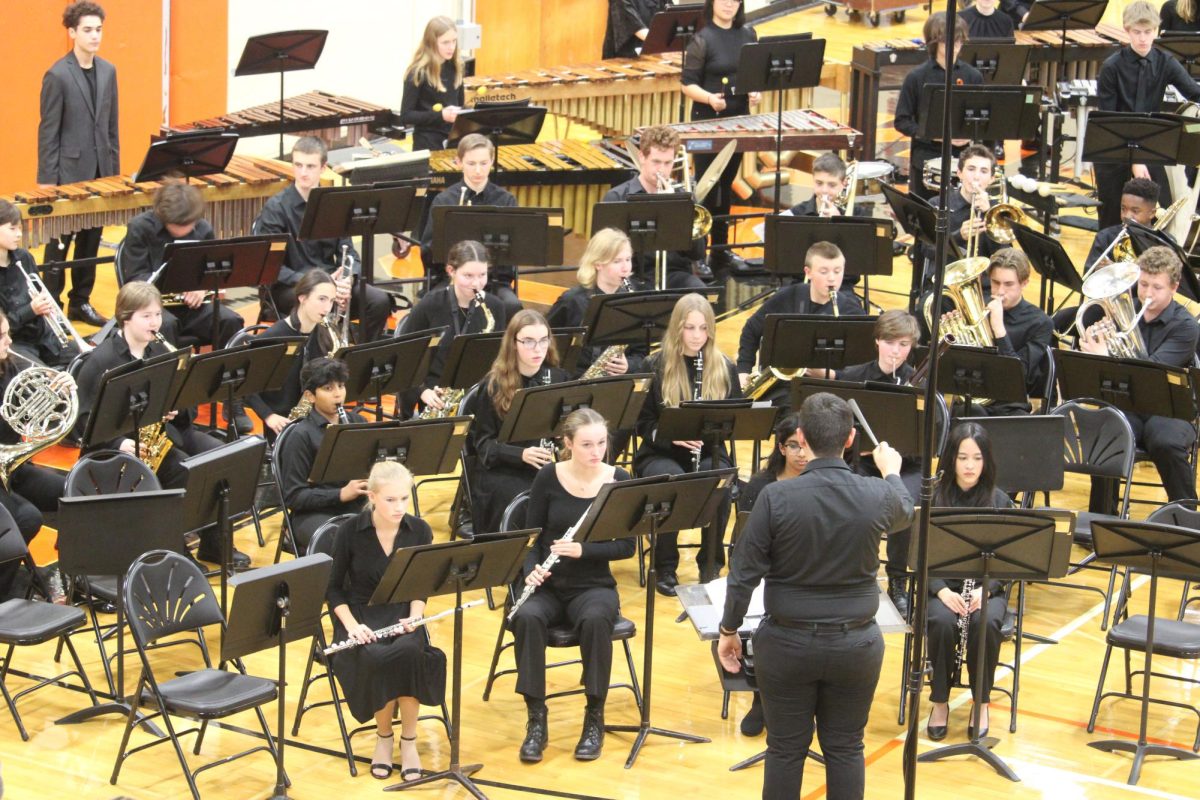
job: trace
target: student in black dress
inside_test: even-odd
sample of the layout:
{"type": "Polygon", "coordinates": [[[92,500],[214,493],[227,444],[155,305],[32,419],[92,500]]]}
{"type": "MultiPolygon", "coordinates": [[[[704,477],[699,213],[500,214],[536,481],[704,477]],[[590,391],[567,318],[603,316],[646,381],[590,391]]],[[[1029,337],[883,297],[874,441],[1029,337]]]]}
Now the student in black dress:
{"type": "Polygon", "coordinates": [[[463,60],[458,48],[458,30],[453,20],[445,16],[436,16],[427,23],[420,43],[406,71],[400,113],[400,123],[413,126],[412,150],[441,150],[464,101],[463,79],[465,72],[463,60]]]}
{"type": "Polygon", "coordinates": [[[648,34],[651,20],[655,14],[668,8],[671,4],[670,0],[608,0],[607,24],[602,49],[602,58],[606,59],[618,57],[632,58],[639,55],[642,45],[648,34]]]}
{"type": "Polygon", "coordinates": [[[360,423],[365,421],[356,412],[346,412],[343,406],[348,369],[344,363],[333,358],[321,357],[306,363],[301,371],[302,397],[312,403],[308,414],[294,422],[295,429],[288,432],[275,456],[280,465],[280,490],[289,513],[292,533],[299,552],[304,552],[313,533],[330,518],[344,513],[356,513],[361,510],[368,486],[366,479],[353,479],[342,485],[334,483],[314,484],[309,481],[309,475],[327,427],[332,424],[360,423]]]}
{"type": "Polygon", "coordinates": [[[497,330],[507,324],[507,311],[503,302],[493,294],[484,294],[484,288],[488,285],[489,256],[486,248],[477,241],[463,240],[449,249],[445,269],[450,284],[427,292],[403,322],[402,331],[406,333],[442,328],[446,329],[431,359],[429,370],[423,385],[407,392],[401,397],[404,410],[409,412],[419,399],[422,409],[431,408],[438,411],[444,410],[443,399],[449,390],[439,385],[452,342],[456,336],[497,330]]]}
{"type": "Polygon", "coordinates": [[[1200,18],[1197,14],[1196,4],[1195,0],[1166,0],[1160,10],[1162,31],[1185,32],[1200,32],[1200,18]]]}
{"type": "Polygon", "coordinates": [[[541,313],[525,308],[509,321],[500,349],[491,369],[482,381],[473,408],[464,409],[462,413],[473,413],[475,417],[469,432],[470,453],[475,457],[472,472],[472,516],[476,533],[497,531],[504,510],[517,495],[530,488],[537,471],[554,460],[553,443],[533,441],[501,443],[497,437],[517,391],[523,388],[565,382],[569,375],[558,366],[559,357],[547,322],[541,313]]]}
{"type": "MultiPolygon", "coordinates": [[[[585,313],[592,296],[636,291],[632,276],[632,248],[628,236],[620,230],[607,228],[596,233],[590,240],[581,258],[577,274],[579,285],[568,290],[561,295],[547,314],[547,319],[553,329],[583,326],[585,313]]],[[[608,360],[603,370],[602,375],[619,375],[641,372],[647,351],[644,345],[632,345],[622,353],[608,360]]],[[[589,369],[606,348],[596,346],[584,348],[579,355],[576,367],[577,375],[581,375],[589,369]]]]}
{"type": "Polygon", "coordinates": [[[401,723],[401,779],[416,780],[422,773],[416,740],[420,704],[437,705],[444,700],[446,672],[445,653],[427,644],[425,632],[414,633],[411,623],[424,616],[426,600],[380,605],[368,604],[394,553],[399,549],[432,544],[432,531],[426,522],[408,513],[414,480],[405,466],[384,460],[375,464],[366,483],[367,507],[337,528],[333,551],[333,564],[326,597],[335,619],[335,641],[351,639],[361,645],[330,656],[331,664],[352,715],[361,724],[375,718],[376,742],[370,769],[372,777],[382,780],[392,775],[394,758],[393,718],[398,703],[401,723]],[[399,623],[406,623],[405,634],[379,639],[373,631],[399,623]]]}
{"type": "MultiPolygon", "coordinates": [[[[926,200],[934,194],[925,187],[922,177],[925,162],[940,156],[941,140],[919,138],[921,98],[923,87],[930,84],[940,86],[945,84],[947,63],[952,63],[952,75],[955,82],[961,85],[981,85],[984,81],[981,73],[972,66],[958,61],[958,55],[967,38],[966,26],[960,18],[955,24],[952,56],[946,45],[947,25],[945,12],[938,11],[931,14],[924,25],[923,34],[930,57],[926,63],[908,73],[903,82],[896,108],[894,125],[897,130],[911,138],[909,166],[909,192],[926,200]]],[[[955,153],[968,143],[968,139],[952,140],[955,153]]]]}
{"type": "Polygon", "coordinates": [[[300,376],[303,365],[317,358],[330,355],[335,349],[328,326],[324,324],[336,300],[336,285],[332,277],[322,270],[313,269],[304,273],[295,287],[297,302],[291,313],[271,326],[261,334],[261,338],[307,336],[302,357],[295,360],[281,388],[246,397],[247,404],[262,421],[264,432],[271,442],[288,423],[288,416],[299,402],[303,393],[300,376]]]}
{"type": "MultiPolygon", "coordinates": [[[[694,440],[659,440],[658,425],[662,409],[697,400],[723,400],[741,396],[736,367],[715,345],[716,324],[711,305],[701,294],[688,294],[677,301],[663,336],[662,349],[647,360],[647,367],[654,375],[650,394],[643,405],[637,425],[637,432],[641,443],[634,459],[635,472],[640,476],[677,475],[697,471],[729,467],[731,463],[724,442],[719,442],[714,450],[710,442],[694,440]]],[[[725,562],[723,542],[731,505],[728,495],[720,504],[714,524],[702,531],[700,548],[696,559],[702,583],[716,578],[725,562]]],[[[659,535],[653,556],[657,575],[656,589],[663,595],[673,596],[679,582],[677,576],[679,562],[678,533],[659,535]]]]}
{"type": "MultiPolygon", "coordinates": [[[[1121,22],[1131,42],[1104,61],[1099,73],[1097,108],[1103,111],[1138,112],[1156,112],[1160,110],[1166,87],[1173,86],[1186,100],[1200,101],[1200,86],[1174,56],[1153,47],[1159,31],[1160,17],[1157,9],[1145,0],[1136,0],[1124,8],[1121,22]]],[[[1165,207],[1171,205],[1171,195],[1163,165],[1135,164],[1131,167],[1118,164],[1096,164],[1097,194],[1101,202],[1099,225],[1104,228],[1118,223],[1122,187],[1130,177],[1153,179],[1160,189],[1159,202],[1165,207]]]]}
{"type": "MultiPolygon", "coordinates": [[[[11,515],[26,544],[35,539],[43,524],[43,511],[57,511],[59,499],[64,495],[65,473],[36,464],[30,460],[23,463],[12,472],[7,488],[0,483],[0,503],[11,515]]],[[[18,374],[30,366],[30,362],[13,353],[10,321],[0,311],[0,397],[18,374]]],[[[20,566],[19,561],[10,561],[0,565],[0,602],[8,598],[20,566]]],[[[4,419],[0,418],[0,445],[10,447],[20,443],[20,437],[4,419]]]]}
{"type": "MultiPolygon", "coordinates": [[[[932,665],[930,698],[932,707],[926,731],[931,740],[940,741],[947,736],[949,709],[949,691],[954,678],[955,651],[960,638],[959,619],[969,613],[968,644],[963,660],[968,671],[973,699],[984,704],[980,716],[981,736],[986,735],[989,726],[988,705],[1001,644],[1001,628],[1007,605],[1003,582],[993,581],[986,594],[988,606],[982,697],[976,697],[976,657],[980,643],[980,610],[984,597],[982,587],[977,586],[965,597],[962,580],[934,578],[929,581],[930,600],[927,605],[928,657],[932,665]]],[[[980,424],[968,421],[959,423],[952,429],[945,449],[939,461],[941,476],[934,493],[934,506],[941,507],[1012,508],[1012,500],[995,485],[996,467],[988,434],[980,424]]]]}
{"type": "Polygon", "coordinates": [[[1013,18],[998,8],[998,0],[976,0],[973,4],[958,12],[959,18],[966,23],[968,30],[968,38],[972,40],[985,39],[1010,39],[1014,37],[1015,25],[1013,18]]]}
{"type": "Polygon", "coordinates": [[[22,247],[22,220],[20,211],[9,201],[0,198],[0,309],[6,314],[11,325],[12,349],[29,358],[49,366],[66,367],[80,352],[74,341],[60,342],[46,318],[55,310],[54,301],[48,292],[31,297],[24,271],[31,274],[38,269],[32,253],[22,247]]]}
{"type": "Polygon", "coordinates": [[[586,706],[582,731],[574,752],[576,760],[590,761],[600,757],[604,735],[604,706],[609,686],[612,661],[612,635],[619,613],[619,599],[609,562],[634,556],[633,539],[583,543],[558,541],[587,511],[603,485],[631,477],[624,469],[605,463],[609,431],[605,419],[595,410],[584,408],[570,413],[563,422],[564,461],[540,468],[530,490],[524,526],[542,530],[526,560],[523,585],[536,587],[512,620],[518,676],[516,691],[524,697],[528,712],[527,733],[519,751],[522,762],[540,762],[548,737],[545,679],[547,631],[550,626],[565,623],[573,625],[579,634],[586,706]],[[551,553],[559,558],[547,571],[542,565],[551,553]]]}
{"type": "MultiPolygon", "coordinates": [[[[734,86],[742,45],[757,41],[757,33],[745,24],[745,10],[742,0],[706,0],[703,12],[704,25],[689,42],[685,55],[681,80],[683,94],[692,101],[691,120],[703,120],[747,115],[751,106],[759,103],[759,92],[742,93],[734,86]]],[[[732,187],[742,161],[736,157],[729,162],[716,185],[705,199],[704,205],[715,216],[728,215],[733,197],[732,187]]],[[[729,250],[711,250],[708,265],[713,270],[727,270],[736,264],[729,250]]],[[[710,242],[714,246],[728,243],[728,221],[714,218],[710,242]]],[[[715,155],[694,157],[695,174],[701,177],[715,159],[715,155]]]]}

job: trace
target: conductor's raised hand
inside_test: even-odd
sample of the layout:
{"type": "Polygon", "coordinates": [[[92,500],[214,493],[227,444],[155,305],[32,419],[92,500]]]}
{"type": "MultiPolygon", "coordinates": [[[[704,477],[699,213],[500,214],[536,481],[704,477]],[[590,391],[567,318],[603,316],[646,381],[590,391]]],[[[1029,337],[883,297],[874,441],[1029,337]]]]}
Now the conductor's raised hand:
{"type": "Polygon", "coordinates": [[[874,461],[881,475],[885,476],[890,475],[898,475],[900,471],[902,460],[901,454],[885,441],[879,443],[872,453],[874,461]]]}
{"type": "Polygon", "coordinates": [[[718,644],[718,657],[723,668],[730,673],[739,673],[741,669],[742,645],[740,637],[736,633],[728,635],[721,633],[718,644]]]}

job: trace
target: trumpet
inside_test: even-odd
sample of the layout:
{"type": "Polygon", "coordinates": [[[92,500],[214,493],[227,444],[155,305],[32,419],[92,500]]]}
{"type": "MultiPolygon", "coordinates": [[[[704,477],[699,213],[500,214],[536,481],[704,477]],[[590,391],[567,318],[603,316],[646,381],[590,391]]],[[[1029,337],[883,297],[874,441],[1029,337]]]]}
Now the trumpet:
{"type": "MultiPolygon", "coordinates": [[[[73,342],[82,354],[91,351],[95,347],[86,342],[71,324],[61,307],[51,300],[51,312],[43,316],[61,346],[65,347],[73,342]]],[[[40,277],[36,272],[27,272],[19,260],[14,263],[25,278],[31,301],[38,295],[49,297],[49,293],[40,277]]]]}

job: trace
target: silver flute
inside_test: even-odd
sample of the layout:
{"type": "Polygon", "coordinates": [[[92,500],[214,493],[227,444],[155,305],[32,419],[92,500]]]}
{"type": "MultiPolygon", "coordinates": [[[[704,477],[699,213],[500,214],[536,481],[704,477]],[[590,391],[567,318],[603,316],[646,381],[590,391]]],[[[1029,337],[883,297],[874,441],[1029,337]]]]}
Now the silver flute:
{"type": "MultiPolygon", "coordinates": [[[[519,609],[534,592],[537,587],[527,582],[522,593],[513,605],[507,617],[510,622],[519,609]]],[[[571,528],[567,530],[557,542],[572,542],[575,534],[590,510],[590,506],[571,528]]],[[[540,566],[543,570],[548,571],[560,560],[558,555],[551,553],[540,566]]]]}
{"type": "MultiPolygon", "coordinates": [[[[481,604],[485,601],[481,599],[468,602],[459,607],[449,609],[430,616],[424,616],[415,620],[410,624],[414,628],[419,627],[438,619],[453,614],[460,609],[464,610],[481,604]]],[[[398,623],[372,631],[377,639],[394,637],[407,632],[403,623],[398,623]]],[[[352,638],[329,646],[322,652],[327,655],[356,647],[361,644],[352,638]]]]}

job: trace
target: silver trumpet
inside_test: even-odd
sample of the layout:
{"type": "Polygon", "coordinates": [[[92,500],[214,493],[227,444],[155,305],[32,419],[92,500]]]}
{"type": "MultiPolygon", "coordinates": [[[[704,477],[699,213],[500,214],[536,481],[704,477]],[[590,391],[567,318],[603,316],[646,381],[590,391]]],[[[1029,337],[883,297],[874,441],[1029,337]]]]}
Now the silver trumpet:
{"type": "MultiPolygon", "coordinates": [[[[55,336],[63,347],[67,346],[73,341],[82,353],[91,351],[95,347],[87,343],[71,324],[62,308],[58,306],[56,302],[51,301],[51,312],[44,316],[55,336]]],[[[35,272],[26,271],[21,262],[17,260],[16,265],[24,276],[26,281],[31,301],[38,295],[44,294],[49,298],[49,294],[40,276],[35,272]]]]}
{"type": "MultiPolygon", "coordinates": [[[[411,624],[413,628],[420,627],[436,620],[453,614],[460,609],[464,610],[481,604],[485,601],[481,599],[465,603],[461,606],[449,609],[430,616],[424,616],[415,620],[411,624]]],[[[374,636],[378,639],[394,637],[406,633],[404,625],[400,623],[373,630],[374,636]]],[[[360,643],[352,639],[348,639],[329,646],[323,650],[324,655],[328,655],[357,647],[360,643]]]]}

